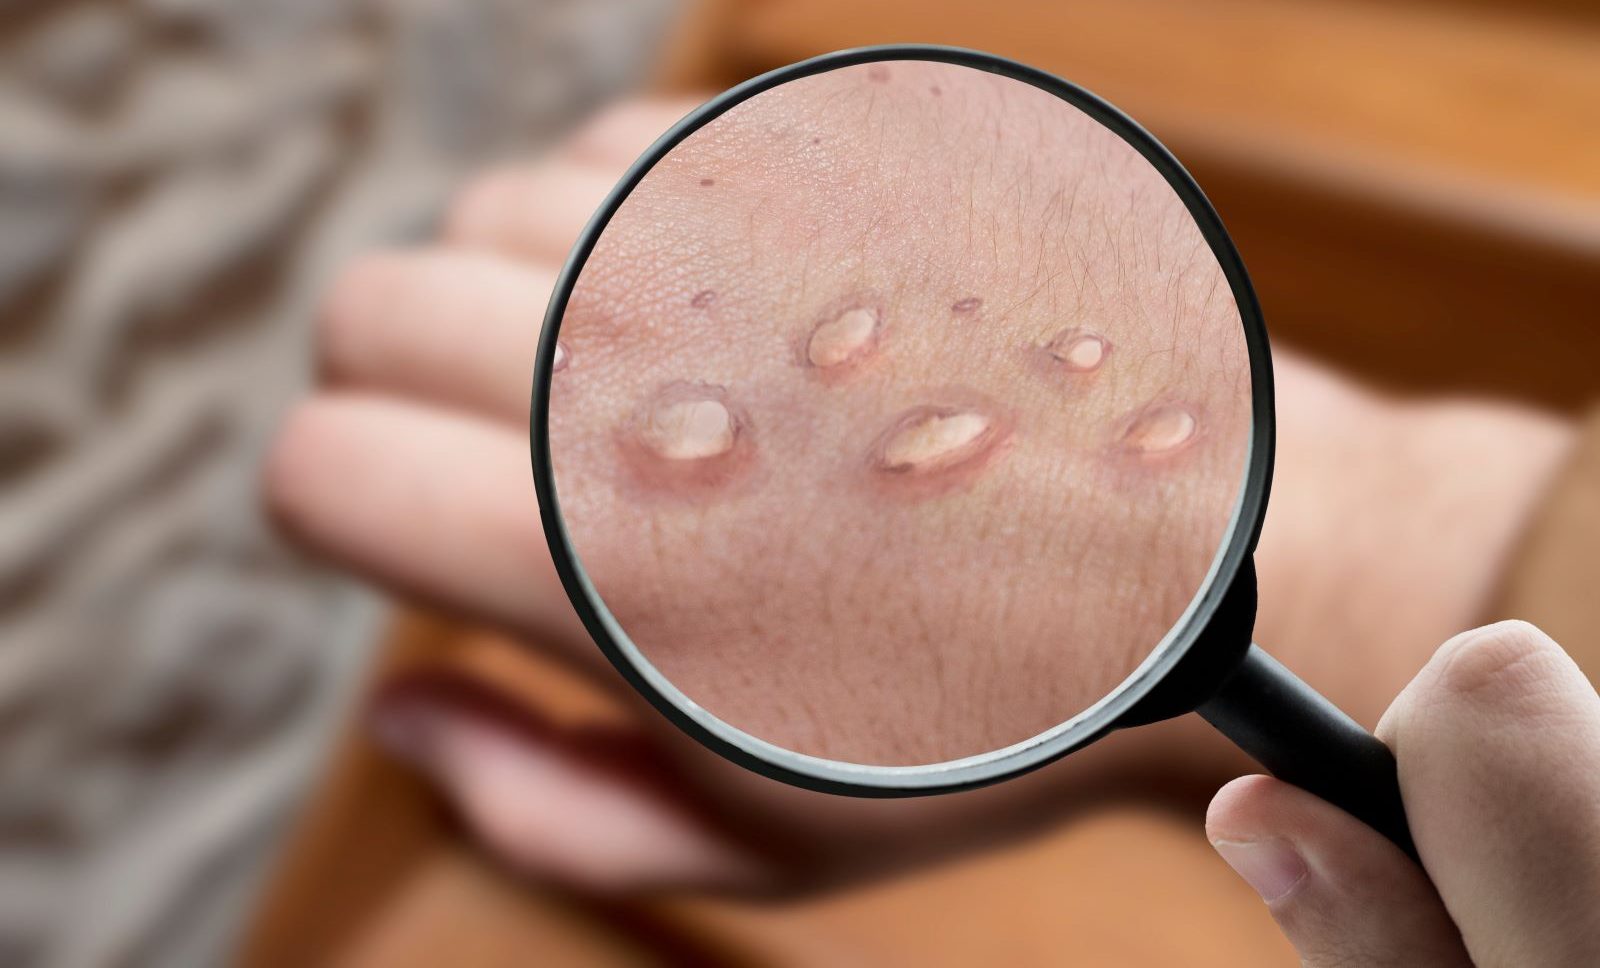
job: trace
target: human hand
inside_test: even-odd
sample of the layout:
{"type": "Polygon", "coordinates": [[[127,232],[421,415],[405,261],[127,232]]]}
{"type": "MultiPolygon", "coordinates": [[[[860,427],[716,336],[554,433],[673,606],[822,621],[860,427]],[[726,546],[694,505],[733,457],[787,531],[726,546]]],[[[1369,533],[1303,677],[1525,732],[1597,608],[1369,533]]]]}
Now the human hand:
{"type": "Polygon", "coordinates": [[[1377,732],[1396,753],[1406,814],[1424,867],[1420,869],[1381,835],[1313,795],[1266,776],[1235,779],[1216,795],[1207,818],[1207,834],[1224,858],[1259,891],[1308,968],[1347,966],[1438,968],[1472,965],[1563,968],[1600,963],[1600,696],[1569,656],[1537,628],[1522,622],[1506,622],[1462,634],[1447,642],[1388,709],[1377,732]]]}
{"type": "MultiPolygon", "coordinates": [[[[491,174],[461,196],[441,248],[371,257],[348,271],[330,300],[321,330],[326,386],[286,426],[269,469],[269,495],[281,520],[305,543],[393,587],[520,634],[535,648],[568,661],[633,700],[578,625],[553,574],[528,478],[526,408],[534,341],[557,267],[579,230],[626,164],[690,105],[633,104],[608,115],[540,166],[491,174]]],[[[1019,835],[1098,798],[1142,792],[1194,798],[1247,766],[1243,758],[1192,717],[1114,735],[1050,768],[981,792],[915,801],[858,801],[807,793],[754,776],[702,750],[646,709],[634,728],[599,745],[634,751],[622,758],[557,731],[482,714],[482,706],[445,691],[412,690],[379,712],[407,755],[438,779],[491,848],[542,876],[605,889],[683,882],[760,889],[804,887],[885,869],[1019,835]]],[[[1258,637],[1355,715],[1373,717],[1423,659],[1417,645],[1468,623],[1492,580],[1496,563],[1565,443],[1560,425],[1499,408],[1398,406],[1281,353],[1277,359],[1281,442],[1274,497],[1258,555],[1263,590],[1258,637]],[[1505,458],[1466,475],[1486,450],[1505,458]]]]}

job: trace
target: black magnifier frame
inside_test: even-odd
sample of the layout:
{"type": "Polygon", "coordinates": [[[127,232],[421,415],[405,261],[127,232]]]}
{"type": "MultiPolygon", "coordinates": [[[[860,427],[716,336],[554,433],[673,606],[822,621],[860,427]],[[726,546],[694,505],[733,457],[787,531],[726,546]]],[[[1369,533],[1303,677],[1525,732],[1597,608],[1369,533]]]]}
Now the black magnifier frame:
{"type": "Polygon", "coordinates": [[[717,95],[674,125],[633,164],[589,221],[563,267],[546,313],[535,362],[530,431],[533,476],[545,533],[561,581],[587,631],[624,678],[675,725],[718,754],[759,774],[802,788],[857,797],[902,797],[954,792],[994,783],[1037,769],[1117,729],[1197,711],[1274,774],[1311,791],[1367,822],[1415,857],[1399,794],[1394,758],[1387,747],[1251,642],[1256,606],[1256,580],[1252,562],[1271,482],[1275,434],[1272,369],[1266,325],[1245,268],[1217,213],[1193,178],[1155,137],[1104,99],[1059,77],[992,54],[954,47],[912,44],[858,48],[818,56],[758,76],[717,95]],[[602,232],[645,175],[679,143],[734,106],[782,84],[840,68],[882,61],[927,61],[962,66],[1017,80],[1059,97],[1111,130],[1156,168],[1190,212],[1229,282],[1246,337],[1252,389],[1252,432],[1243,483],[1225,539],[1202,586],[1177,624],[1133,673],[1103,699],[1050,730],[1002,749],[946,762],[911,766],[868,766],[805,755],[765,742],[715,717],[674,686],[636,647],[595,590],[567,533],[555,485],[548,433],[550,393],[559,329],[574,287],[602,232]]]}

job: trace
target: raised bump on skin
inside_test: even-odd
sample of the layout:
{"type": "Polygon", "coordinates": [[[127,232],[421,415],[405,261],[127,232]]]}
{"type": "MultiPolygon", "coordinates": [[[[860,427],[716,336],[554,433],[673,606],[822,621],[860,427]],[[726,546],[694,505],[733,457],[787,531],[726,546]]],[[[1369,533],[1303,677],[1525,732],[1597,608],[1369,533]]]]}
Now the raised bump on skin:
{"type": "Polygon", "coordinates": [[[616,438],[626,466],[643,489],[639,497],[695,501],[725,492],[737,480],[749,474],[759,464],[749,419],[722,386],[685,381],[670,383],[656,390],[634,413],[632,419],[619,427],[616,438]]]}
{"type": "Polygon", "coordinates": [[[875,459],[876,466],[882,471],[894,474],[926,474],[948,469],[964,464],[979,456],[996,441],[996,420],[975,409],[951,407],[918,407],[900,416],[879,442],[875,459]]]}
{"type": "Polygon", "coordinates": [[[570,356],[564,344],[558,342],[555,349],[552,367],[552,372],[560,372],[566,368],[570,361],[570,356]]]}
{"type": "Polygon", "coordinates": [[[732,450],[738,433],[737,424],[731,412],[721,400],[707,396],[699,398],[659,399],[651,406],[640,425],[639,431],[642,442],[657,456],[670,461],[698,461],[723,455],[732,450]]]}
{"type": "Polygon", "coordinates": [[[1175,452],[1191,442],[1197,435],[1199,422],[1190,410],[1178,404],[1161,404],[1149,408],[1136,416],[1129,424],[1122,437],[1121,444],[1125,449],[1136,454],[1154,456],[1175,452]]]}
{"type": "Polygon", "coordinates": [[[1092,372],[1100,367],[1111,350],[1111,343],[1099,334],[1080,327],[1075,327],[1060,333],[1047,344],[1046,349],[1052,358],[1067,369],[1076,372],[1092,372]]]}
{"type": "Polygon", "coordinates": [[[823,369],[838,367],[856,360],[870,352],[876,345],[879,325],[878,314],[870,308],[856,307],[844,311],[836,317],[818,324],[807,339],[805,349],[806,360],[811,366],[823,369]]]}

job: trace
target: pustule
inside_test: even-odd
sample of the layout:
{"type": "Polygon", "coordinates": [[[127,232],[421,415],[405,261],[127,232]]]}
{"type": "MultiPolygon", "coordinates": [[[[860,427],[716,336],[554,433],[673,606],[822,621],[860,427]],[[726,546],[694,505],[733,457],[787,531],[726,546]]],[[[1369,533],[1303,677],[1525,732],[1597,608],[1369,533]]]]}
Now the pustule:
{"type": "Polygon", "coordinates": [[[690,496],[724,487],[752,464],[755,451],[748,415],[734,403],[726,388],[706,383],[679,381],[662,386],[643,403],[617,435],[628,463],[642,484],[661,492],[690,496]]]}
{"type": "Polygon", "coordinates": [[[1138,457],[1157,459],[1183,451],[1200,436],[1200,423],[1194,409],[1182,403],[1170,402],[1158,402],[1150,405],[1132,417],[1125,424],[1117,446],[1124,452],[1138,457]]]}
{"type": "Polygon", "coordinates": [[[1084,327],[1072,327],[1056,335],[1046,344],[1045,349],[1051,359],[1062,369],[1076,373],[1091,373],[1101,368],[1112,349],[1110,341],[1099,333],[1084,327]]]}
{"type": "Polygon", "coordinates": [[[648,412],[640,427],[640,438],[659,458],[674,461],[702,460],[725,454],[733,448],[738,430],[732,414],[721,401],[713,399],[685,399],[672,401],[660,401],[648,412]]]}
{"type": "Polygon", "coordinates": [[[903,417],[882,442],[878,458],[880,469],[893,473],[930,473],[960,464],[974,456],[981,450],[992,428],[992,420],[981,412],[949,408],[926,408],[903,417]]]}
{"type": "Polygon", "coordinates": [[[921,500],[970,486],[1011,448],[1014,421],[998,407],[975,399],[960,402],[928,404],[911,407],[892,417],[887,428],[876,438],[869,454],[869,466],[878,485],[899,496],[921,500]]]}
{"type": "Polygon", "coordinates": [[[881,314],[875,307],[857,305],[848,307],[819,321],[804,338],[800,350],[802,363],[822,378],[832,380],[844,377],[873,356],[878,351],[882,328],[881,314]]]}

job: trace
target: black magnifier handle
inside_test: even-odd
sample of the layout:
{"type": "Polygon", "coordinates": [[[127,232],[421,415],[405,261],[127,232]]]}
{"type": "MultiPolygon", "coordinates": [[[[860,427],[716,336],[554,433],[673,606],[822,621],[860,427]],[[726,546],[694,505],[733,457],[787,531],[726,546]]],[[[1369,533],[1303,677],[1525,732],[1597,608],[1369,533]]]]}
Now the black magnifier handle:
{"type": "Polygon", "coordinates": [[[1196,708],[1198,713],[1276,777],[1307,790],[1370,825],[1416,860],[1417,852],[1409,830],[1400,793],[1395,757],[1387,746],[1255,644],[1250,646],[1239,666],[1214,695],[1196,708]]]}

